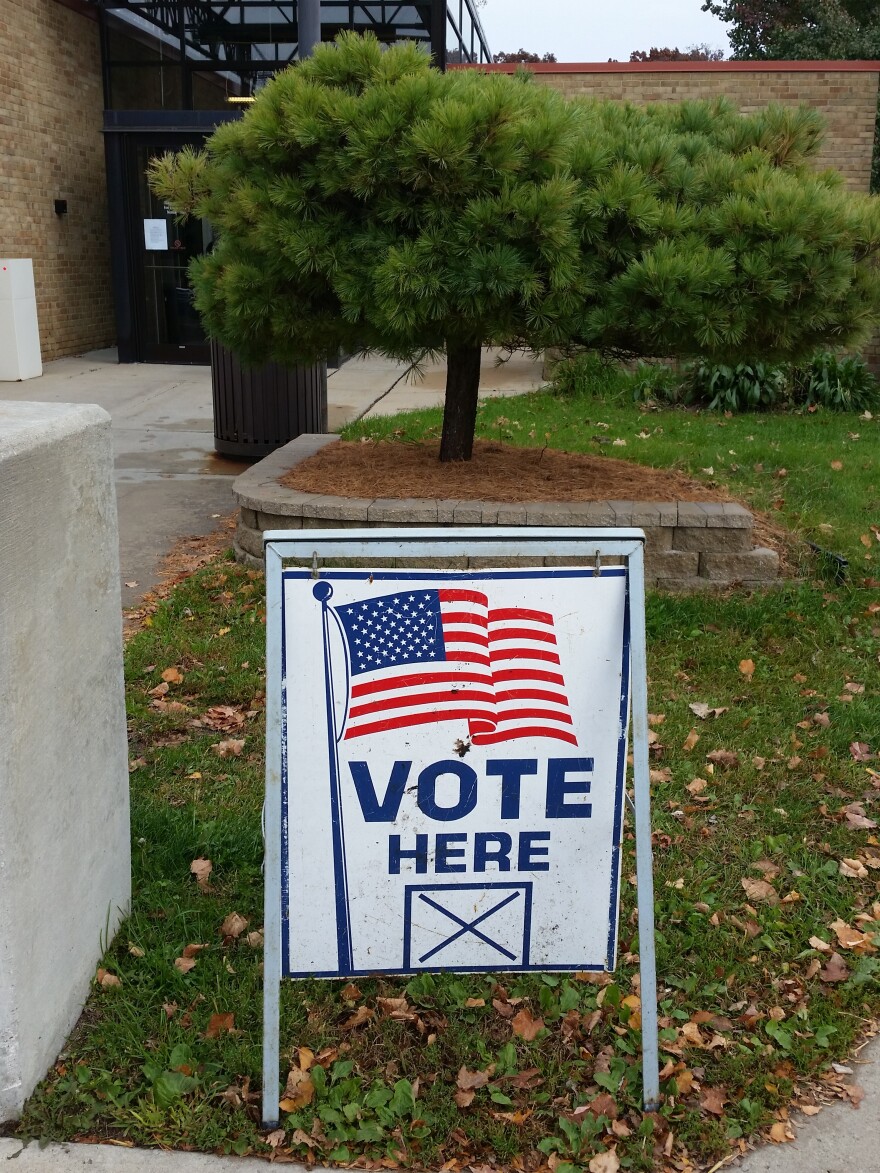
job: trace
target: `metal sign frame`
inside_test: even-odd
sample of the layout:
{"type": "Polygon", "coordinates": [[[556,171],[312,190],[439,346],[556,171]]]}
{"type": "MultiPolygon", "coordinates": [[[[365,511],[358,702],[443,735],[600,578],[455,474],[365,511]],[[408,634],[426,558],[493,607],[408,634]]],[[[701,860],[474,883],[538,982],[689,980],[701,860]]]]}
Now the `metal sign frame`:
{"type": "Polygon", "coordinates": [[[524,527],[425,528],[268,531],[264,534],[267,601],[266,718],[266,773],[264,819],[264,1008],[262,1117],[264,1127],[276,1127],[280,1112],[280,986],[282,971],[282,658],[283,570],[286,559],[313,565],[315,578],[320,577],[319,564],[336,559],[418,559],[420,567],[454,557],[535,559],[539,566],[545,557],[590,560],[599,576],[603,558],[623,559],[628,577],[630,636],[630,696],[634,799],[626,798],[634,813],[636,853],[644,1107],[654,1111],[660,1101],[656,971],[650,806],[647,674],[644,599],[644,532],[639,529],[524,527]]]}

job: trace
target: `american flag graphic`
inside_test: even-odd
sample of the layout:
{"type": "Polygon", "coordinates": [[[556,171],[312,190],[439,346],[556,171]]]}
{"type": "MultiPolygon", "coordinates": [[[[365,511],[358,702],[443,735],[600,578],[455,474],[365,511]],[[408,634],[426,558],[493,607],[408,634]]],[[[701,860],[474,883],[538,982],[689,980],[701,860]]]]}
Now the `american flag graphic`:
{"type": "Polygon", "coordinates": [[[524,607],[491,608],[486,593],[471,589],[446,588],[405,590],[336,608],[349,651],[350,691],[344,738],[349,739],[391,729],[466,718],[469,738],[475,744],[491,744],[517,738],[543,736],[577,744],[558,654],[552,614],[524,607]]]}

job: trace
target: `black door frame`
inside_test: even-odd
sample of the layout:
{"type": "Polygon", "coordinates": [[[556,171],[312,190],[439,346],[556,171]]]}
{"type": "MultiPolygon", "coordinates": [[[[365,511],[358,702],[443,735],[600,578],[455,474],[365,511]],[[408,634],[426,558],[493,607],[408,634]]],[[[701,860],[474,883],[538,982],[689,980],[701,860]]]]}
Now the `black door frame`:
{"type": "MultiPolygon", "coordinates": [[[[130,159],[133,141],[153,141],[157,147],[172,150],[185,144],[202,142],[218,124],[240,118],[240,111],[104,111],[104,126],[112,273],[119,363],[146,362],[146,308],[143,269],[141,258],[143,247],[139,215],[138,192],[134,184],[130,159]]],[[[169,358],[169,360],[208,366],[210,359],[206,344],[204,359],[169,358]]]]}

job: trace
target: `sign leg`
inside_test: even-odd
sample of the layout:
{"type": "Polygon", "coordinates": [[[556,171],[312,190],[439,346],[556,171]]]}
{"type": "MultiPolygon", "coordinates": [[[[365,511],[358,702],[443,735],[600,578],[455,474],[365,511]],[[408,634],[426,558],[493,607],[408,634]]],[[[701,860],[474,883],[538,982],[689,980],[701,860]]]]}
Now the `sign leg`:
{"type": "Polygon", "coordinates": [[[279,1120],[280,1008],[281,947],[281,859],[282,837],[281,833],[282,709],[282,589],[281,558],[275,550],[266,546],[267,621],[266,754],[266,782],[263,814],[264,862],[263,1076],[262,1123],[267,1128],[277,1127],[279,1120]]]}
{"type": "Polygon", "coordinates": [[[660,1105],[656,961],[654,927],[654,897],[652,867],[648,741],[648,710],[645,619],[644,612],[644,552],[640,548],[629,560],[629,587],[630,591],[632,710],[637,885],[643,1066],[643,1093],[645,1110],[656,1110],[660,1105]]]}

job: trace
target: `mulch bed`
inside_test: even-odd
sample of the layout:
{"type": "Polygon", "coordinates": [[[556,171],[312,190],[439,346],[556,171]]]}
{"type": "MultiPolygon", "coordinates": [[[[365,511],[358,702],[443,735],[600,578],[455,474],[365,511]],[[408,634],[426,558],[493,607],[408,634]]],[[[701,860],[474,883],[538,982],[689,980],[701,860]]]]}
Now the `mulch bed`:
{"type": "Polygon", "coordinates": [[[281,478],[280,483],[297,491],[357,498],[469,499],[500,502],[628,500],[643,502],[696,501],[730,501],[730,496],[677,472],[651,468],[622,460],[534,447],[517,447],[490,441],[476,441],[472,461],[439,464],[439,443],[395,443],[384,441],[341,441],[327,446],[281,478]]]}

